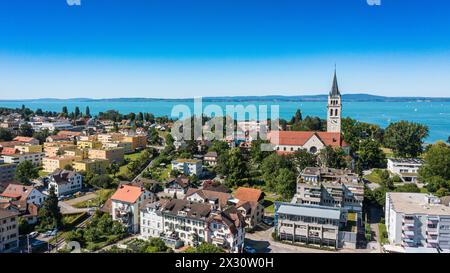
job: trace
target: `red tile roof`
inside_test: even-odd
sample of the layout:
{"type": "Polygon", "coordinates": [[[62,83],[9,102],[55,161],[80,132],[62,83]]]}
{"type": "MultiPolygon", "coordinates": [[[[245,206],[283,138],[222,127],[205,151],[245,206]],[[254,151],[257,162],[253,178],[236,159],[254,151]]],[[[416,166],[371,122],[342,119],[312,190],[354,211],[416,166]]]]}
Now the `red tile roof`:
{"type": "Polygon", "coordinates": [[[5,142],[0,142],[0,147],[13,147],[17,145],[21,145],[22,143],[23,142],[15,141],[7,141],[5,142]]]}
{"type": "Polygon", "coordinates": [[[263,193],[262,191],[258,189],[241,187],[239,188],[238,188],[234,194],[234,197],[240,201],[241,202],[248,201],[257,202],[263,197],[263,193]]]}
{"type": "Polygon", "coordinates": [[[17,137],[16,137],[12,140],[16,141],[28,143],[35,141],[35,142],[39,140],[36,139],[31,137],[27,137],[19,136],[17,137]]]}
{"type": "Polygon", "coordinates": [[[5,147],[1,150],[1,154],[4,155],[12,155],[16,154],[18,150],[16,148],[10,147],[5,147]]]}
{"type": "Polygon", "coordinates": [[[120,201],[128,203],[135,203],[144,191],[141,187],[137,187],[128,185],[121,185],[117,191],[112,195],[111,199],[113,200],[120,201]]]}
{"type": "Polygon", "coordinates": [[[338,147],[343,147],[348,146],[342,138],[340,133],[330,132],[325,132],[303,131],[273,131],[268,134],[270,140],[272,144],[279,145],[302,146],[311,138],[315,135],[327,146],[338,147]],[[278,134],[278,142],[277,144],[276,137],[277,132],[278,134]]]}

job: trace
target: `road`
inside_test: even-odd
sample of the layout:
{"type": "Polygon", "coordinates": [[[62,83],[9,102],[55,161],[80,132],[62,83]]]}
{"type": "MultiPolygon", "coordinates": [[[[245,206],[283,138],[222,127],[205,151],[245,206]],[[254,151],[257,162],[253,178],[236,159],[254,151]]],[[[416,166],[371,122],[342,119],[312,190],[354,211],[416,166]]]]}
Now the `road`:
{"type": "Polygon", "coordinates": [[[66,214],[73,214],[87,212],[90,210],[87,208],[76,208],[64,201],[61,201],[57,203],[60,208],[60,210],[63,215],[66,214]]]}

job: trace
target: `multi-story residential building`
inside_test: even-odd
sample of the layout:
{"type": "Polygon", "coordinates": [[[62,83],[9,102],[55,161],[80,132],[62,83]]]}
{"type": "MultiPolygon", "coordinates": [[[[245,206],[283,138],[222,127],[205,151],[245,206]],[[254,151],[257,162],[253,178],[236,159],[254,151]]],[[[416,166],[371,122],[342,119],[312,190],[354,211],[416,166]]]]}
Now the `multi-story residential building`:
{"type": "Polygon", "coordinates": [[[390,246],[386,246],[387,249],[399,247],[406,252],[434,252],[450,251],[450,207],[444,205],[440,203],[440,199],[429,194],[419,193],[400,193],[392,192],[386,194],[385,220],[390,246]]]}
{"type": "Polygon", "coordinates": [[[387,167],[388,165],[388,169],[391,173],[399,175],[401,179],[405,182],[417,182],[418,172],[419,168],[423,165],[423,161],[422,159],[414,158],[390,158],[389,157],[387,167]]]}
{"type": "Polygon", "coordinates": [[[241,187],[235,191],[234,196],[234,200],[232,201],[243,216],[245,220],[247,227],[252,228],[256,227],[263,220],[264,214],[264,194],[261,190],[257,189],[241,187]]]}
{"type": "Polygon", "coordinates": [[[39,124],[35,124],[34,129],[40,131],[40,130],[44,130],[46,129],[52,132],[56,130],[61,131],[67,130],[71,130],[73,127],[73,125],[68,122],[43,122],[39,124]]]}
{"type": "Polygon", "coordinates": [[[83,159],[85,160],[78,161],[74,161],[72,165],[75,171],[82,172],[80,171],[87,172],[98,174],[102,174],[106,173],[107,169],[110,164],[108,160],[100,159],[83,159]]]}
{"type": "Polygon", "coordinates": [[[14,180],[15,176],[15,172],[17,165],[18,164],[8,164],[1,162],[0,163],[0,182],[6,182],[14,180]]]}
{"type": "Polygon", "coordinates": [[[20,153],[9,155],[3,155],[2,157],[5,163],[16,164],[17,164],[21,163],[25,161],[30,161],[33,165],[38,166],[42,165],[43,159],[45,155],[45,153],[41,152],[37,153],[20,153]]]}
{"type": "Polygon", "coordinates": [[[167,199],[162,199],[152,203],[148,203],[143,206],[140,211],[140,218],[141,222],[140,229],[140,234],[142,238],[147,240],[151,238],[159,238],[164,231],[163,226],[163,217],[161,209],[169,200],[167,199]]]}
{"type": "Polygon", "coordinates": [[[46,138],[46,143],[63,143],[72,144],[74,143],[73,139],[69,136],[65,135],[52,135],[46,138]]]}
{"type": "Polygon", "coordinates": [[[207,152],[209,153],[205,154],[204,159],[203,158],[204,163],[208,165],[213,166],[217,165],[218,156],[217,152],[207,152]]]}
{"type": "Polygon", "coordinates": [[[46,157],[53,157],[60,156],[65,154],[65,151],[72,150],[72,151],[78,149],[76,148],[78,147],[71,142],[48,142],[44,143],[44,150],[46,157]]]}
{"type": "Polygon", "coordinates": [[[188,176],[195,175],[200,176],[202,173],[203,165],[202,167],[202,162],[201,160],[193,159],[178,159],[172,161],[172,170],[176,170],[188,176]]]}
{"type": "Polygon", "coordinates": [[[311,244],[337,248],[341,248],[345,246],[356,247],[357,233],[355,226],[355,219],[349,219],[348,215],[341,208],[322,206],[276,202],[275,217],[275,229],[276,235],[280,240],[295,243],[311,244]]]}
{"type": "Polygon", "coordinates": [[[72,166],[72,163],[78,159],[76,157],[62,156],[57,156],[55,157],[45,157],[43,160],[43,167],[45,172],[51,173],[57,170],[58,169],[64,169],[64,167],[68,165],[72,166]]]}
{"type": "Polygon", "coordinates": [[[125,154],[133,153],[136,150],[132,149],[132,143],[128,142],[122,142],[116,141],[114,142],[104,142],[102,146],[103,149],[118,148],[123,148],[125,154]]]}
{"type": "MultiPolygon", "coordinates": [[[[173,199],[159,208],[162,216],[163,232],[160,236],[167,244],[175,248],[182,245],[189,246],[196,246],[202,242],[212,243],[234,253],[242,252],[245,233],[245,222],[242,216],[233,206],[223,211],[214,210],[210,204],[206,203],[193,203],[187,200],[173,199]]],[[[157,218],[160,223],[160,216],[156,213],[157,218]]]]}
{"type": "Polygon", "coordinates": [[[43,151],[42,145],[35,145],[27,144],[24,144],[20,145],[16,145],[14,148],[20,152],[18,153],[42,153],[43,151]]]}
{"type": "Polygon", "coordinates": [[[107,134],[98,134],[97,137],[98,141],[99,141],[103,143],[112,142],[121,141],[123,137],[123,134],[117,133],[109,133],[107,134]]]}
{"type": "Polygon", "coordinates": [[[61,169],[58,169],[48,176],[49,180],[48,185],[48,189],[49,191],[53,186],[55,193],[58,197],[69,194],[77,192],[81,190],[83,185],[82,183],[83,177],[78,173],[73,171],[69,171],[61,169]]]}
{"type": "Polygon", "coordinates": [[[293,203],[315,205],[338,207],[341,207],[353,212],[361,213],[364,199],[364,185],[360,183],[357,175],[348,170],[325,168],[308,167],[302,172],[297,184],[297,192],[293,199],[293,203]]]}
{"type": "Polygon", "coordinates": [[[124,159],[124,149],[122,148],[111,148],[107,149],[90,149],[88,153],[88,158],[91,159],[104,159],[109,160],[110,163],[115,162],[119,164],[123,163],[124,159]]]}
{"type": "Polygon", "coordinates": [[[181,176],[177,178],[172,180],[167,183],[166,184],[164,190],[165,193],[177,198],[183,198],[187,192],[191,184],[190,183],[189,178],[181,176]]]}
{"type": "Polygon", "coordinates": [[[9,210],[0,209],[0,253],[5,252],[11,251],[15,249],[19,246],[19,234],[18,213],[9,210]]]}
{"type": "Polygon", "coordinates": [[[147,145],[147,136],[145,135],[126,135],[122,138],[121,142],[124,142],[131,143],[131,146],[132,150],[145,149],[147,145]]]}
{"type": "Polygon", "coordinates": [[[78,148],[81,149],[98,149],[102,148],[103,144],[99,141],[91,140],[79,140],[77,143],[78,148]]]}
{"type": "Polygon", "coordinates": [[[64,156],[69,157],[73,157],[77,159],[75,160],[83,160],[87,158],[88,158],[88,150],[84,149],[69,149],[64,151],[64,156]]]}
{"type": "Polygon", "coordinates": [[[117,191],[112,195],[111,200],[111,211],[113,219],[118,221],[127,227],[128,231],[132,233],[138,233],[139,231],[140,205],[146,200],[154,197],[150,192],[141,187],[129,185],[120,185],[117,191]]]}
{"type": "Polygon", "coordinates": [[[0,199],[11,201],[13,202],[18,201],[19,204],[24,207],[26,203],[27,204],[33,204],[39,207],[48,196],[45,195],[37,189],[32,186],[27,186],[16,184],[9,184],[4,191],[0,195],[0,199]]]}

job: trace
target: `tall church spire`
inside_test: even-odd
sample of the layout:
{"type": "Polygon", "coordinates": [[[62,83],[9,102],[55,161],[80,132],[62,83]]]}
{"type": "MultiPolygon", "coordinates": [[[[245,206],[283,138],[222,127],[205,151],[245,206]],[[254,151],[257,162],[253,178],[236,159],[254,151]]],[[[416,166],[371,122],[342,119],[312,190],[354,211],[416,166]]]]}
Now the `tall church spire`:
{"type": "Polygon", "coordinates": [[[330,96],[340,96],[340,93],[337,80],[336,67],[335,67],[333,83],[332,88],[330,94],[330,96]]]}

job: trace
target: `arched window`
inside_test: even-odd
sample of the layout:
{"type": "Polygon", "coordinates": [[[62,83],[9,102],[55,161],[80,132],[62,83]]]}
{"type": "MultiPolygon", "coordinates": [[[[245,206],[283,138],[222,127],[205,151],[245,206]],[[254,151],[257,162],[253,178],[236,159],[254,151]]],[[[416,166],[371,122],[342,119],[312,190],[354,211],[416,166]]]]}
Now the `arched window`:
{"type": "Polygon", "coordinates": [[[335,109],[335,116],[338,116],[338,109],[335,109]]]}
{"type": "Polygon", "coordinates": [[[330,109],[330,116],[333,116],[333,109],[330,109]]]}

